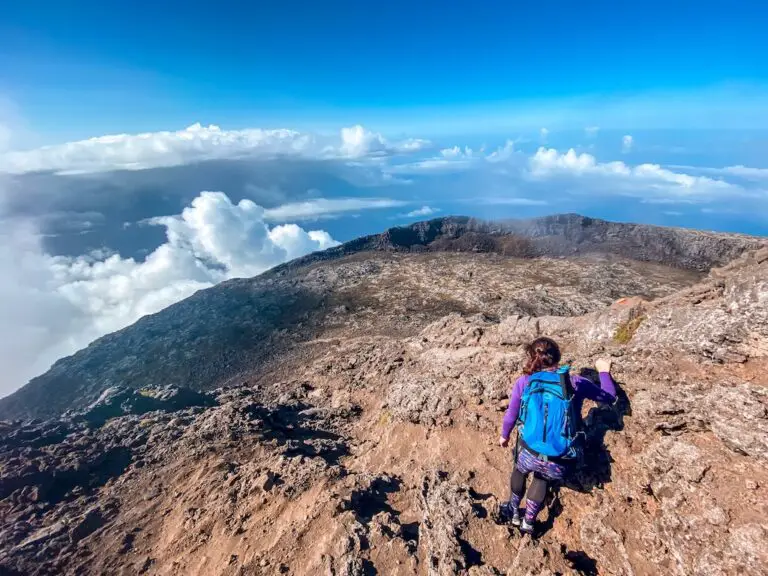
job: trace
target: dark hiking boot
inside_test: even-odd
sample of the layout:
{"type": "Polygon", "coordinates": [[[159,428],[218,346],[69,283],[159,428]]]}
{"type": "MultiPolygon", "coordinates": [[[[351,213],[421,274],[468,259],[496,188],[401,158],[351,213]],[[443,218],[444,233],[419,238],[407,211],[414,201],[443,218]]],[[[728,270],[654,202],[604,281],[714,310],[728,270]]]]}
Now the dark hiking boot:
{"type": "Polygon", "coordinates": [[[522,518],[520,514],[520,510],[516,508],[513,510],[508,501],[500,505],[499,510],[499,519],[500,523],[505,523],[510,522],[514,527],[519,527],[521,523],[522,518]]]}

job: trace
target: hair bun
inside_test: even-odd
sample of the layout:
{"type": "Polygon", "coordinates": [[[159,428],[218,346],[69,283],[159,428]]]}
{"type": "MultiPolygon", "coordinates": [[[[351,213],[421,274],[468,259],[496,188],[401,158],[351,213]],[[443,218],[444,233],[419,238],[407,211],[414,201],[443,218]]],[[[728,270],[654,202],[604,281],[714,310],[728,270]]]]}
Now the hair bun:
{"type": "Polygon", "coordinates": [[[526,345],[525,350],[528,357],[525,367],[524,372],[529,375],[539,371],[557,366],[561,357],[561,353],[559,347],[555,341],[549,338],[541,337],[526,345]]]}

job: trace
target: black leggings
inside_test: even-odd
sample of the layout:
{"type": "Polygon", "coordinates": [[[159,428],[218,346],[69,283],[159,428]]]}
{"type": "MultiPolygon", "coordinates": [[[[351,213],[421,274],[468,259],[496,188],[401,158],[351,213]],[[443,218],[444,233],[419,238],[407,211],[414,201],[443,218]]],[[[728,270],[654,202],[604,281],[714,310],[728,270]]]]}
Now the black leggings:
{"type": "MultiPolygon", "coordinates": [[[[538,473],[534,472],[532,481],[526,497],[527,500],[541,504],[544,502],[547,493],[548,481],[538,473]]],[[[515,465],[510,480],[510,487],[512,495],[517,495],[521,500],[525,492],[527,475],[519,471],[515,465]]]]}

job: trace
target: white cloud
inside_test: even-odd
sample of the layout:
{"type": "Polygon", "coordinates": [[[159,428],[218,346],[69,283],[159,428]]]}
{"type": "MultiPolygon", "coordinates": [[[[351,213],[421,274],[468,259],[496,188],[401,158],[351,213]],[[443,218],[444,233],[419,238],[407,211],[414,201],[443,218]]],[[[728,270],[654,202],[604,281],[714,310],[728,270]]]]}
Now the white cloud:
{"type": "MultiPolygon", "coordinates": [[[[490,153],[481,153],[468,148],[455,147],[442,149],[439,156],[402,164],[383,166],[393,173],[420,175],[422,180],[430,176],[451,175],[466,188],[484,190],[478,195],[476,203],[503,202],[510,205],[539,206],[547,203],[530,194],[558,195],[562,198],[576,195],[602,197],[634,197],[644,203],[669,204],[716,202],[729,201],[736,198],[765,198],[765,191],[744,187],[723,178],[711,177],[684,170],[677,171],[655,164],[631,165],[621,161],[599,162],[596,157],[588,153],[577,153],[574,148],[562,153],[553,148],[541,147],[530,157],[515,149],[514,142],[510,141],[490,153]],[[554,191],[541,188],[545,181],[555,182],[557,187],[554,191]]],[[[728,169],[717,169],[718,176],[737,176],[758,180],[764,174],[761,169],[734,167],[728,169]]],[[[454,183],[445,181],[444,187],[454,183]]]]}
{"type": "Polygon", "coordinates": [[[562,154],[554,149],[548,149],[541,147],[529,161],[530,177],[537,179],[565,178],[572,182],[575,177],[584,193],[600,194],[627,195],[638,197],[649,203],[700,202],[749,195],[748,191],[736,185],[718,179],[675,172],[655,164],[643,164],[632,167],[622,162],[599,163],[594,156],[585,153],[579,154],[572,149],[562,154]]]}
{"type": "MultiPolygon", "coordinates": [[[[504,145],[488,153],[458,146],[442,149],[439,156],[395,165],[386,165],[382,168],[393,173],[418,175],[423,178],[442,175],[461,175],[463,186],[481,188],[484,192],[477,197],[476,202],[483,203],[504,201],[510,205],[540,206],[547,203],[534,197],[525,188],[546,181],[556,181],[558,187],[556,193],[562,197],[576,194],[584,196],[632,196],[645,203],[694,203],[728,201],[737,198],[766,198],[765,190],[746,187],[727,180],[728,176],[754,181],[762,181],[763,177],[768,178],[768,169],[751,168],[740,166],[718,169],[680,167],[676,170],[651,163],[631,165],[621,161],[599,162],[595,156],[570,149],[563,153],[553,148],[541,147],[530,157],[515,149],[514,141],[508,140],[504,145]],[[715,174],[720,177],[710,177],[701,173],[715,174]]],[[[533,191],[551,196],[553,191],[534,187],[533,191]]],[[[626,135],[625,143],[633,143],[632,136],[626,135]]]]}
{"type": "Polygon", "coordinates": [[[634,143],[634,138],[630,135],[624,135],[622,138],[622,152],[626,153],[632,150],[634,143]]]}
{"type": "Polygon", "coordinates": [[[682,165],[677,165],[672,168],[690,171],[696,173],[712,174],[723,176],[734,176],[741,179],[753,182],[768,182],[768,168],[758,168],[741,165],[728,166],[720,168],[714,167],[706,167],[682,165]]]}
{"type": "Polygon", "coordinates": [[[31,377],[47,369],[57,358],[75,351],[101,335],[117,330],[190,295],[194,292],[230,278],[252,276],[278,264],[313,251],[324,249],[338,244],[327,232],[320,230],[307,231],[293,223],[269,227],[265,221],[265,210],[248,199],[234,204],[222,192],[202,192],[179,216],[156,218],[151,223],[166,226],[167,241],[149,254],[143,262],[117,255],[93,254],[72,258],[45,254],[38,235],[24,222],[5,223],[0,251],[0,311],[3,321],[0,331],[0,361],[4,367],[0,393],[8,393],[31,377]]]}
{"type": "Polygon", "coordinates": [[[389,149],[390,151],[400,153],[410,153],[420,151],[430,147],[432,144],[430,140],[410,138],[408,139],[390,144],[389,149]]]}
{"type": "Polygon", "coordinates": [[[384,198],[343,198],[331,199],[319,198],[302,202],[286,204],[264,211],[264,219],[270,221],[290,221],[309,220],[327,217],[331,217],[354,211],[374,209],[382,209],[403,206],[407,202],[384,198]]]}
{"type": "Polygon", "coordinates": [[[756,168],[739,165],[726,167],[720,170],[721,173],[728,174],[755,181],[768,180],[768,169],[764,168],[756,168]]]}
{"type": "Polygon", "coordinates": [[[511,159],[515,153],[515,146],[513,140],[507,140],[504,145],[498,148],[486,156],[486,160],[490,162],[501,162],[506,161],[511,159]]]}
{"type": "Polygon", "coordinates": [[[471,148],[467,146],[462,149],[458,146],[454,146],[451,148],[444,149],[440,151],[441,155],[445,158],[451,159],[456,158],[471,158],[475,156],[475,152],[471,148]]]}
{"type": "Polygon", "coordinates": [[[371,153],[381,153],[386,152],[387,146],[385,140],[378,134],[366,131],[361,125],[341,129],[341,150],[347,155],[351,157],[356,157],[371,153]]]}
{"type": "Polygon", "coordinates": [[[542,142],[546,142],[549,134],[549,129],[545,128],[547,127],[542,127],[540,130],[540,138],[542,142]]]}
{"type": "Polygon", "coordinates": [[[310,134],[286,129],[265,130],[261,129],[226,130],[214,125],[205,127],[197,123],[183,130],[133,134],[110,135],[25,151],[10,151],[0,154],[0,172],[17,174],[42,171],[65,173],[95,172],[120,169],[137,170],[155,167],[179,165],[203,160],[245,157],[273,158],[283,156],[293,156],[307,158],[358,158],[377,155],[414,153],[430,146],[429,141],[418,139],[390,142],[379,134],[368,131],[359,125],[341,130],[339,139],[310,134]]]}
{"type": "Polygon", "coordinates": [[[408,218],[429,216],[435,214],[441,210],[425,205],[420,208],[413,210],[400,216],[405,217],[410,217],[408,218]]]}
{"type": "Polygon", "coordinates": [[[341,129],[341,144],[340,149],[343,155],[354,158],[369,155],[378,155],[394,153],[408,153],[420,151],[430,145],[429,140],[410,138],[400,142],[388,142],[381,134],[368,131],[359,125],[341,129]]]}
{"type": "Polygon", "coordinates": [[[450,148],[442,149],[439,156],[411,162],[389,166],[385,168],[389,173],[414,175],[421,174],[450,173],[459,172],[474,168],[481,168],[483,164],[503,162],[509,160],[516,153],[514,140],[507,140],[504,145],[487,154],[484,153],[484,148],[477,150],[467,147],[461,148],[457,146],[450,148]]]}
{"type": "Polygon", "coordinates": [[[541,146],[530,160],[530,164],[532,173],[539,175],[552,173],[556,171],[579,173],[587,171],[595,170],[597,166],[596,159],[587,153],[577,154],[574,149],[570,149],[567,153],[561,154],[555,149],[547,149],[541,146]]]}

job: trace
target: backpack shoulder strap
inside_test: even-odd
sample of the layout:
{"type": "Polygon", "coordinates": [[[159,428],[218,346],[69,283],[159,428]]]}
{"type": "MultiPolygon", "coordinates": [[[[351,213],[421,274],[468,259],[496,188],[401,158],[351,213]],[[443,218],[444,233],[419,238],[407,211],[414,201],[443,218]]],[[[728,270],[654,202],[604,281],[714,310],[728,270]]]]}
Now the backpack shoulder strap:
{"type": "Polygon", "coordinates": [[[571,383],[569,372],[566,370],[562,371],[559,371],[560,383],[563,393],[564,398],[570,400],[574,393],[573,387],[571,383]]]}

